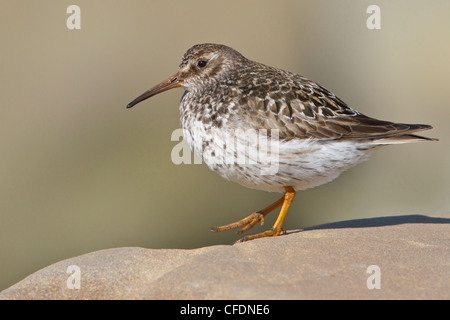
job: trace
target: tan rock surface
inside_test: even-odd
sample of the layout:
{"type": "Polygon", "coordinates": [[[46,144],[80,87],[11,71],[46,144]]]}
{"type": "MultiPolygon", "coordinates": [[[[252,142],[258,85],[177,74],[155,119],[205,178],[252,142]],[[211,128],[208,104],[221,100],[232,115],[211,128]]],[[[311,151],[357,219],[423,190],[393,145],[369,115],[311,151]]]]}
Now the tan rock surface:
{"type": "Polygon", "coordinates": [[[18,283],[0,293],[0,299],[450,299],[450,213],[431,216],[413,215],[354,220],[332,223],[306,229],[276,238],[264,238],[231,246],[225,245],[186,250],[170,249],[118,248],[102,250],[58,262],[34,273],[18,283]],[[367,279],[372,275],[366,272],[371,264],[380,267],[380,289],[367,289],[367,279]],[[71,265],[78,266],[80,271],[80,289],[68,289],[67,282],[71,274],[66,269],[71,265]]]}

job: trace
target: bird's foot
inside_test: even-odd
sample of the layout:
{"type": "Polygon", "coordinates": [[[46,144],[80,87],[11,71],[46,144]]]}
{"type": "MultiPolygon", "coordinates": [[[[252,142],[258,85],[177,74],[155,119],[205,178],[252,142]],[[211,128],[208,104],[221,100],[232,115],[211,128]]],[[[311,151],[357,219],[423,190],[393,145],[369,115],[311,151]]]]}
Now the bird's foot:
{"type": "Polygon", "coordinates": [[[277,236],[286,232],[282,227],[282,225],[288,209],[295,195],[295,190],[291,187],[285,187],[286,191],[283,197],[281,198],[262,210],[255,212],[244,218],[236,222],[222,226],[210,228],[211,232],[219,232],[242,227],[237,233],[240,234],[250,229],[259,222],[263,224],[265,216],[272,211],[280,206],[282,207],[275,223],[271,229],[257,234],[246,236],[235,242],[242,242],[264,237],[270,237],[277,236]]]}
{"type": "Polygon", "coordinates": [[[238,240],[233,243],[234,244],[247,241],[265,237],[272,237],[287,233],[286,232],[286,230],[280,227],[281,228],[272,228],[263,232],[251,235],[248,235],[238,240]]]}
{"type": "Polygon", "coordinates": [[[248,216],[236,222],[221,226],[217,227],[213,227],[209,229],[213,232],[219,232],[228,230],[243,227],[236,233],[241,234],[251,228],[259,222],[260,222],[262,226],[264,222],[264,214],[259,212],[254,212],[248,216]]]}

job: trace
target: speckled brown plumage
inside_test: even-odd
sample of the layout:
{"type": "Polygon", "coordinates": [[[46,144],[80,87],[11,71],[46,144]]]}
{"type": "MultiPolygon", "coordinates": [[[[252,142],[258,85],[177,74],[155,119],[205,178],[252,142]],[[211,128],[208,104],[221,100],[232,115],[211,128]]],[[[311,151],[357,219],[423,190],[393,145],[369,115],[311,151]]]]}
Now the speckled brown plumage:
{"type": "Polygon", "coordinates": [[[229,69],[222,77],[216,77],[222,60],[212,69],[202,75],[198,68],[189,67],[187,72],[181,73],[181,79],[196,76],[204,79],[199,93],[195,91],[195,96],[198,106],[186,103],[186,108],[191,108],[194,113],[201,108],[210,110],[211,114],[206,121],[210,119],[220,126],[217,122],[221,115],[226,115],[227,107],[215,108],[217,101],[221,101],[222,105],[237,102],[234,110],[239,110],[245,123],[256,130],[262,127],[280,130],[280,138],[351,139],[374,139],[390,137],[411,133],[422,130],[431,129],[430,125],[396,123],[374,119],[366,116],[353,109],[335,95],[320,85],[297,74],[267,66],[263,64],[249,60],[236,51],[228,47],[214,44],[203,44],[194,46],[187,51],[180,65],[180,69],[186,68],[190,62],[194,61],[205,55],[218,52],[231,58],[229,69]],[[215,119],[210,118],[217,113],[219,117],[215,119]]]}

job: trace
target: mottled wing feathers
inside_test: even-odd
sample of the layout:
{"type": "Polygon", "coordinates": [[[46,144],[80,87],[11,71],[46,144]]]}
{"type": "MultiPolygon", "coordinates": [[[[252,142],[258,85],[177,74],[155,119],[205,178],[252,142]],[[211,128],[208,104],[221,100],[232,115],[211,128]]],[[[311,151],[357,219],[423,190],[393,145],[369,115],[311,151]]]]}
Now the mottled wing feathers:
{"type": "Polygon", "coordinates": [[[293,138],[338,139],[379,139],[408,134],[417,131],[431,129],[430,125],[396,123],[374,119],[366,116],[353,109],[325,88],[303,77],[280,70],[270,68],[273,73],[268,82],[254,81],[249,85],[243,86],[241,88],[239,105],[243,106],[246,122],[255,129],[263,128],[278,129],[280,138],[285,139],[293,138]]]}

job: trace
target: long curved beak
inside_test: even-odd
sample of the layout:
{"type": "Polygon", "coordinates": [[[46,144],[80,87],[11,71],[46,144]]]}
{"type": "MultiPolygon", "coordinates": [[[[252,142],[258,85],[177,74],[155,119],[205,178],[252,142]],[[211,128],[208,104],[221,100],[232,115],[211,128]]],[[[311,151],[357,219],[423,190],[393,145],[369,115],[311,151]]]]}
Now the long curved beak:
{"type": "Polygon", "coordinates": [[[174,75],[163,81],[139,96],[127,105],[127,108],[130,108],[139,103],[155,95],[168,90],[181,86],[180,79],[180,74],[179,72],[174,75]]]}

